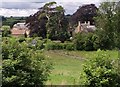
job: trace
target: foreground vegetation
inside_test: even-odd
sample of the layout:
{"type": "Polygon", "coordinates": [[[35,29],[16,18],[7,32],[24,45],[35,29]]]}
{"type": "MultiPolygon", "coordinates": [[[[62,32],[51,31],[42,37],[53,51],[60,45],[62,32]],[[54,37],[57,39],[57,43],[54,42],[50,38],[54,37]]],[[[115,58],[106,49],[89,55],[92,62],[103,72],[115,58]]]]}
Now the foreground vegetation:
{"type": "Polygon", "coordinates": [[[34,21],[35,22],[31,21],[30,20],[34,19],[34,16],[30,16],[30,19],[27,20],[27,22],[31,28],[32,29],[30,35],[32,37],[28,38],[21,37],[19,38],[15,38],[10,35],[10,31],[9,27],[3,27],[2,31],[3,36],[2,47],[3,67],[2,65],[3,78],[2,83],[3,81],[3,86],[27,86],[27,85],[35,87],[38,86],[38,87],[42,86],[46,84],[53,85],[69,85],[67,84],[76,85],[74,84],[84,85],[87,87],[118,87],[120,86],[120,82],[118,82],[120,79],[119,65],[119,61],[117,49],[119,49],[120,40],[120,36],[119,34],[120,32],[119,25],[115,25],[120,22],[116,20],[119,19],[120,15],[119,3],[109,2],[102,3],[99,8],[98,15],[96,19],[97,30],[93,33],[79,33],[74,35],[72,39],[69,38],[68,26],[68,22],[65,22],[66,20],[63,7],[59,6],[56,6],[52,11],[50,10],[53,5],[57,3],[55,2],[51,2],[46,4],[41,8],[42,12],[42,13],[37,15],[34,21]],[[43,30],[38,30],[42,27],[45,27],[41,29],[43,30]],[[52,41],[54,40],[60,40],[58,41],[52,41]],[[42,21],[43,24],[41,24],[41,21],[42,21]],[[39,26],[40,23],[41,25],[39,26]],[[116,49],[115,51],[113,50],[116,49]],[[51,65],[52,62],[52,67],[51,65]]]}
{"type": "MultiPolygon", "coordinates": [[[[90,52],[82,51],[71,51],[56,50],[52,51],[44,51],[44,53],[47,57],[49,60],[50,61],[53,63],[53,69],[50,75],[49,80],[45,83],[48,85],[59,85],[57,84],[62,85],[79,85],[83,84],[84,79],[82,75],[80,78],[80,74],[83,73],[83,68],[84,66],[83,65],[88,61],[86,60],[93,59],[95,57],[98,51],[88,51],[90,52]]],[[[100,55],[105,54],[111,58],[112,59],[117,59],[118,57],[118,51],[102,51],[102,54],[100,55]]]]}
{"type": "MultiPolygon", "coordinates": [[[[74,50],[69,51],[68,49],[59,49],[59,46],[60,45],[56,45],[56,48],[58,48],[53,50],[49,49],[48,51],[47,47],[51,48],[51,45],[47,45],[49,42],[50,41],[46,42],[46,40],[40,40],[40,38],[22,38],[4,37],[3,40],[2,44],[3,52],[2,50],[3,64],[3,79],[2,81],[4,86],[8,85],[8,84],[12,86],[19,85],[30,85],[34,86],[45,85],[69,85],[77,85],[86,84],[87,80],[84,78],[88,78],[86,77],[82,77],[86,74],[85,73],[85,69],[89,69],[84,67],[85,63],[87,63],[86,67],[89,66],[87,67],[92,66],[86,61],[89,61],[94,64],[94,63],[90,61],[93,60],[96,58],[98,58],[98,60],[103,59],[100,63],[104,62],[107,63],[107,61],[112,60],[117,61],[118,57],[118,51],[107,51],[109,50],[103,51],[99,50],[95,51],[80,51],[74,50]],[[98,57],[102,55],[106,55],[100,58],[98,57]],[[52,64],[52,68],[50,64],[50,62],[52,64]],[[84,74],[82,76],[81,78],[81,74],[84,74]],[[32,73],[32,77],[31,75],[32,73]]],[[[51,42],[53,43],[60,44],[64,47],[64,44],[56,42],[51,42]]],[[[117,70],[116,68],[112,68],[112,71],[117,70]]],[[[114,62],[111,66],[115,66],[114,62]]],[[[118,75],[116,74],[116,76],[120,76],[118,75]]],[[[108,78],[110,77],[105,77],[108,78]]]]}
{"type": "Polygon", "coordinates": [[[2,86],[5,87],[9,85],[10,87],[23,86],[32,86],[37,87],[35,86],[40,86],[44,85],[45,80],[46,81],[49,74],[51,68],[51,64],[48,62],[47,61],[44,56],[40,50],[37,50],[28,46],[29,44],[25,42],[22,42],[22,43],[15,38],[3,38],[2,45],[2,57],[3,59],[2,64],[3,62],[2,69],[2,74],[3,78],[2,82],[2,86]]]}

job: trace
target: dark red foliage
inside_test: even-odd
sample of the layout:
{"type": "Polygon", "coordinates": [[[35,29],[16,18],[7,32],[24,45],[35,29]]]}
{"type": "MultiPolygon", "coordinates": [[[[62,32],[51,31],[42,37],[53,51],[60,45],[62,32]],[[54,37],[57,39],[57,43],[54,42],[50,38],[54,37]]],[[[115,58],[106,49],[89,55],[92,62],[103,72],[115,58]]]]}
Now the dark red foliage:
{"type": "Polygon", "coordinates": [[[97,10],[98,8],[94,5],[96,4],[87,4],[89,5],[84,5],[80,7],[79,8],[71,17],[71,22],[73,25],[77,23],[79,22],[77,21],[81,21],[83,24],[86,20],[86,22],[89,21],[90,21],[91,24],[94,24],[94,21],[93,16],[94,18],[97,14],[97,10]]]}
{"type": "Polygon", "coordinates": [[[30,15],[26,20],[26,24],[29,28],[31,30],[30,35],[30,36],[34,36],[35,33],[38,37],[39,36],[45,38],[46,36],[46,28],[47,18],[45,17],[41,17],[43,18],[39,19],[40,14],[44,13],[41,11],[39,11],[33,15],[30,15]]]}

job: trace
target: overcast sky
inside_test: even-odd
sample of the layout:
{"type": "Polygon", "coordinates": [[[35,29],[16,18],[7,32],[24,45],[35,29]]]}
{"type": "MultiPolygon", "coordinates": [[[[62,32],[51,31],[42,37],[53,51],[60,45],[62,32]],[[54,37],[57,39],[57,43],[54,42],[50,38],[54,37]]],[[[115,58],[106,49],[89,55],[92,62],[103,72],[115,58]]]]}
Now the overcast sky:
{"type": "MultiPolygon", "coordinates": [[[[10,0],[6,1],[8,0],[4,1],[2,0],[0,3],[0,15],[5,16],[28,16],[32,14],[33,14],[39,10],[37,9],[41,7],[47,2],[54,1],[52,0],[29,0],[29,2],[24,0],[10,0]]],[[[58,5],[61,5],[65,8],[66,14],[73,14],[79,7],[80,6],[84,4],[96,4],[97,7],[101,1],[102,0],[53,0],[56,1],[58,5]]]]}

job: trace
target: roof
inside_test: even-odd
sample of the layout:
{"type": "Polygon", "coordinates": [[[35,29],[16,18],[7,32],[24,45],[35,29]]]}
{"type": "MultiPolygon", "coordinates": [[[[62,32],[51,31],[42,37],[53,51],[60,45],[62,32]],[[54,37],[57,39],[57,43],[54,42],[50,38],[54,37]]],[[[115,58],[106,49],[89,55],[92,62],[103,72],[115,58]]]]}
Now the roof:
{"type": "Polygon", "coordinates": [[[95,25],[90,25],[90,22],[86,23],[87,22],[80,24],[82,23],[78,22],[78,25],[76,29],[75,30],[76,33],[81,32],[94,32],[96,29],[95,25]]]}
{"type": "Polygon", "coordinates": [[[25,23],[16,23],[18,24],[14,24],[13,28],[26,29],[28,28],[26,27],[25,23]]]}
{"type": "Polygon", "coordinates": [[[12,30],[11,28],[11,33],[14,35],[24,35],[26,31],[26,30],[14,28],[12,30]]]}

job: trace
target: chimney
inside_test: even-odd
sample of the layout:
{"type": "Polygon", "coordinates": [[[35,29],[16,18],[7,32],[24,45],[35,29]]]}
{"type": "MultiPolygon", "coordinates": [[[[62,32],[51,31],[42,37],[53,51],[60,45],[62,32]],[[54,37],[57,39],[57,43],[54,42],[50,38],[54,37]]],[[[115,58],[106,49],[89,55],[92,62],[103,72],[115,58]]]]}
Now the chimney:
{"type": "Polygon", "coordinates": [[[79,20],[78,22],[78,26],[81,26],[81,24],[79,20]]]}
{"type": "Polygon", "coordinates": [[[90,26],[90,21],[88,21],[88,26],[90,26]]]}
{"type": "Polygon", "coordinates": [[[78,22],[78,32],[82,31],[81,30],[81,24],[79,20],[78,22]]]}

